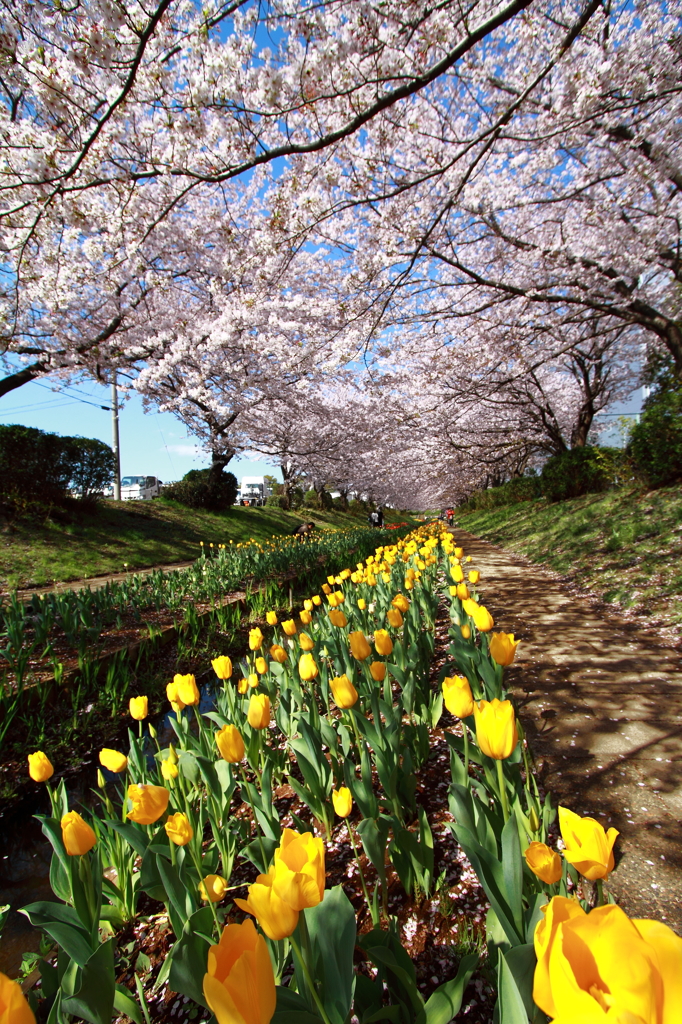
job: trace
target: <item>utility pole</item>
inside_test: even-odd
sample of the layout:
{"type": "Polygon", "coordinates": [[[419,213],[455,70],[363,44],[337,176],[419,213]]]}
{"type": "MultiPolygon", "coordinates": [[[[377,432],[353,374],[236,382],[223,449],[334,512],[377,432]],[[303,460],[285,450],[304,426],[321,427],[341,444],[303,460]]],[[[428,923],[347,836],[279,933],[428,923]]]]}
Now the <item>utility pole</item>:
{"type": "Polygon", "coordinates": [[[118,399],[116,377],[115,371],[112,378],[111,393],[112,431],[112,445],[115,462],[115,471],[113,487],[113,494],[114,500],[121,501],[121,486],[119,430],[118,399]]]}

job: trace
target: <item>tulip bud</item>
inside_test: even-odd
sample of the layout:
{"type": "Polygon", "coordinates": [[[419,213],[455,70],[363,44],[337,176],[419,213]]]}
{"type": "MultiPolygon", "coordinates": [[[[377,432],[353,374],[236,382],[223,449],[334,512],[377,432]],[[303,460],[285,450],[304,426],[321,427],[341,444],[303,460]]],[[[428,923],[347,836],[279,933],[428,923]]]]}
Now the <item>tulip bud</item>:
{"type": "Polygon", "coordinates": [[[229,657],[222,655],[212,660],[211,664],[217,677],[222,680],[226,680],[230,678],[232,674],[233,668],[231,660],[229,657]]]}
{"type": "Polygon", "coordinates": [[[62,840],[68,856],[83,856],[96,845],[96,836],[94,831],[76,811],[68,811],[61,819],[62,840]]]}
{"type": "Polygon", "coordinates": [[[335,812],[340,818],[346,818],[350,815],[352,808],[352,796],[350,791],[347,787],[343,786],[336,790],[332,790],[332,800],[335,812]]]}
{"type": "Polygon", "coordinates": [[[149,722],[148,728],[149,734],[152,739],[152,740],[156,740],[157,736],[157,731],[155,727],[150,723],[149,722]]]}
{"type": "Polygon", "coordinates": [[[142,721],[148,716],[148,698],[145,696],[136,697],[130,698],[129,705],[129,713],[134,720],[142,721]]]}
{"type": "Polygon", "coordinates": [[[463,624],[460,628],[461,635],[465,639],[469,639],[471,636],[471,627],[467,624],[463,624]]]}
{"type": "Polygon", "coordinates": [[[164,826],[166,833],[171,841],[178,846],[185,846],[190,842],[194,835],[194,831],[187,816],[182,811],[169,816],[164,826]]]}
{"type": "Polygon", "coordinates": [[[260,649],[263,643],[264,638],[262,632],[258,626],[249,631],[249,648],[253,651],[260,649]]]}
{"type": "MultiPolygon", "coordinates": [[[[529,822],[531,831],[535,833],[539,830],[540,824],[540,819],[536,810],[535,807],[531,807],[529,814],[529,822]]],[[[518,727],[518,721],[517,723],[517,729],[518,727]]]]}
{"type": "Polygon", "coordinates": [[[371,655],[371,650],[366,638],[361,631],[354,631],[349,634],[349,642],[352,655],[358,660],[364,660],[371,655]]]}
{"type": "Polygon", "coordinates": [[[312,655],[307,653],[300,657],[298,666],[301,679],[305,681],[310,681],[317,677],[319,670],[312,655]]]}
{"type": "Polygon", "coordinates": [[[29,774],[33,781],[41,783],[48,781],[52,776],[54,772],[53,766],[45,754],[41,750],[28,755],[29,774]]]}
{"type": "Polygon", "coordinates": [[[373,679],[378,682],[383,682],[386,675],[386,665],[384,662],[376,661],[370,665],[370,673],[373,679]]]}
{"type": "Polygon", "coordinates": [[[99,788],[104,789],[106,788],[106,782],[103,773],[99,767],[97,770],[97,784],[99,788]]]}
{"type": "Polygon", "coordinates": [[[338,707],[342,709],[347,709],[355,705],[358,699],[358,693],[345,673],[341,676],[330,680],[329,684],[332,691],[333,698],[338,707]]]}
{"type": "Polygon", "coordinates": [[[247,716],[248,722],[251,727],[259,730],[268,728],[270,721],[270,701],[267,694],[259,694],[253,693],[250,699],[247,716]]]}

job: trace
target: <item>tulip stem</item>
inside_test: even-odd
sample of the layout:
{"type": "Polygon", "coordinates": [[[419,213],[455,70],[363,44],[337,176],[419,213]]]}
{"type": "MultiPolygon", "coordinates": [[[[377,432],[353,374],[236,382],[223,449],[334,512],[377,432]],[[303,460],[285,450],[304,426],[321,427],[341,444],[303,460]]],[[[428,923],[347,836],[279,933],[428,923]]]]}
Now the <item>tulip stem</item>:
{"type": "MultiPolygon", "coordinates": [[[[332,1024],[326,1012],[317,992],[301,949],[296,939],[291,935],[289,940],[294,950],[301,965],[307,986],[315,1003],[317,1009],[324,1023],[325,1024],[332,1024]]],[[[306,928],[304,923],[303,928],[306,928]]]]}
{"type": "Polygon", "coordinates": [[[373,925],[377,926],[379,922],[373,918],[375,918],[373,907],[369,897],[363,872],[360,861],[357,847],[349,821],[345,820],[358,868],[359,876],[363,892],[368,909],[372,918],[373,925]]]}
{"type": "Polygon", "coordinates": [[[604,905],[603,879],[599,878],[596,879],[596,883],[597,901],[596,906],[600,906],[604,905]]]}
{"type": "Polygon", "coordinates": [[[468,788],[469,782],[469,740],[467,726],[462,718],[462,725],[464,744],[464,757],[465,779],[465,783],[468,788]]]}
{"type": "Polygon", "coordinates": [[[497,765],[498,782],[505,825],[509,818],[509,810],[506,789],[506,783],[503,768],[503,764],[501,759],[497,759],[496,763],[497,765]]]}

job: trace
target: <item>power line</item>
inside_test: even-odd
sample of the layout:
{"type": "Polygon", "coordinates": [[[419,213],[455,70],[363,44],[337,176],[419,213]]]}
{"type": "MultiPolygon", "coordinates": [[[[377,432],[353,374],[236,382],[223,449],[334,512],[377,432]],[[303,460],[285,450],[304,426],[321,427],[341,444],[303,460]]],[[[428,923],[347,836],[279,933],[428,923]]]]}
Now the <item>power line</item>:
{"type": "Polygon", "coordinates": [[[82,398],[73,392],[67,395],[67,390],[71,392],[71,389],[64,388],[55,390],[55,389],[36,381],[37,385],[49,390],[54,394],[63,394],[67,397],[85,404],[87,404],[104,411],[111,412],[111,407],[102,405],[82,398]]]}

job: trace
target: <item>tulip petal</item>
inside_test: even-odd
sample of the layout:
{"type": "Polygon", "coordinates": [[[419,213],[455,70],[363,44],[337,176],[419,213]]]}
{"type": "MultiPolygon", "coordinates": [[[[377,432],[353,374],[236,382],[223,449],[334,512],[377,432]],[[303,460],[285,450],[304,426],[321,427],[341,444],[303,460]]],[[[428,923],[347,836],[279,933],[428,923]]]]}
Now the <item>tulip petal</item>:
{"type": "Polygon", "coordinates": [[[662,1002],[662,1014],[659,1024],[676,1024],[679,1020],[682,1003],[682,939],[678,936],[666,925],[656,920],[636,920],[632,922],[640,935],[650,948],[652,960],[661,978],[663,995],[662,1002]]]}

